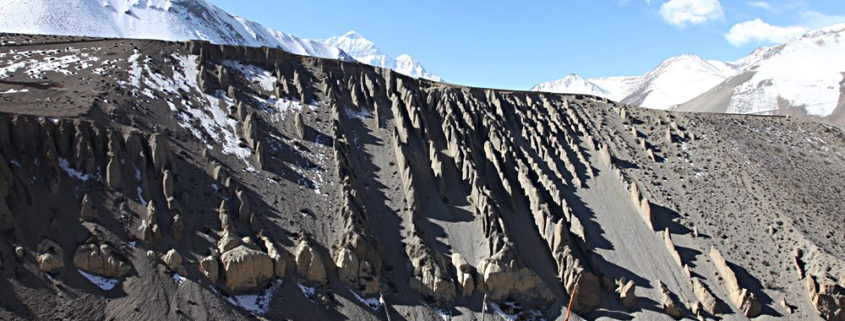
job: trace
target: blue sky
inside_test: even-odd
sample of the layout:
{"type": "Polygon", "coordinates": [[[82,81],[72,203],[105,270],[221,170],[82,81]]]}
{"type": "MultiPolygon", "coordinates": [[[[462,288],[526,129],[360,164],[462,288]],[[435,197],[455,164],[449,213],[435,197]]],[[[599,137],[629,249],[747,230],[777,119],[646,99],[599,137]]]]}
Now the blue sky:
{"type": "Polygon", "coordinates": [[[466,85],[498,88],[525,89],[539,82],[556,79],[574,72],[586,77],[633,75],[643,74],[667,58],[686,53],[696,54],[708,59],[737,60],[759,46],[779,43],[807,29],[845,22],[845,0],[738,0],[571,0],[511,1],[486,0],[366,1],[332,0],[317,1],[265,0],[209,0],[233,14],[245,17],[277,30],[303,38],[322,39],[356,30],[392,56],[408,53],[446,81],[466,85]]]}

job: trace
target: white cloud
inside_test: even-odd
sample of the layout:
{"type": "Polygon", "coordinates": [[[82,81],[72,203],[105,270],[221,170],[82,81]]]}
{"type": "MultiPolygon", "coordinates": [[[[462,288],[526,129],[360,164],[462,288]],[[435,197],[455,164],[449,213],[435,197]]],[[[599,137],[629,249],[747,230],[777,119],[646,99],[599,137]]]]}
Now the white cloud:
{"type": "Polygon", "coordinates": [[[729,43],[735,46],[743,45],[751,42],[770,43],[782,43],[807,31],[807,27],[797,26],[774,26],[763,21],[759,18],[735,24],[725,36],[729,43]]]}
{"type": "Polygon", "coordinates": [[[662,4],[660,9],[660,13],[665,22],[678,27],[683,28],[690,24],[700,24],[712,20],[717,20],[724,19],[724,12],[719,0],[670,0],[662,4]]]}
{"type": "Polygon", "coordinates": [[[771,10],[773,9],[772,5],[765,1],[753,1],[748,3],[749,6],[758,8],[766,10],[771,10]]]}

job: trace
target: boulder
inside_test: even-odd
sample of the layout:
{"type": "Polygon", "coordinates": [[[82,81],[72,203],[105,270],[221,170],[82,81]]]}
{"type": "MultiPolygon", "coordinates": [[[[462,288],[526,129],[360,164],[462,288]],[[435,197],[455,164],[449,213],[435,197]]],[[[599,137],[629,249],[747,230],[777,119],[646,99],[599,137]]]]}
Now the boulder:
{"type": "Polygon", "coordinates": [[[274,276],[274,267],[273,262],[268,254],[257,250],[252,249],[244,245],[241,245],[222,254],[221,260],[226,281],[225,282],[227,288],[234,293],[241,293],[255,290],[264,285],[274,276]]]}
{"type": "Polygon", "coordinates": [[[183,259],[181,255],[174,249],[170,249],[166,254],[161,257],[161,259],[164,263],[170,270],[175,272],[181,275],[187,275],[186,271],[182,263],[183,259]]]}
{"type": "Polygon", "coordinates": [[[57,255],[53,253],[44,253],[38,255],[37,260],[38,268],[43,272],[49,273],[53,274],[59,272],[64,266],[62,258],[57,255]]]}
{"type": "Polygon", "coordinates": [[[118,256],[114,254],[113,250],[109,245],[105,244],[100,245],[94,244],[83,244],[78,247],[73,258],[73,265],[77,268],[91,274],[111,278],[121,278],[130,272],[131,266],[118,256]]]}

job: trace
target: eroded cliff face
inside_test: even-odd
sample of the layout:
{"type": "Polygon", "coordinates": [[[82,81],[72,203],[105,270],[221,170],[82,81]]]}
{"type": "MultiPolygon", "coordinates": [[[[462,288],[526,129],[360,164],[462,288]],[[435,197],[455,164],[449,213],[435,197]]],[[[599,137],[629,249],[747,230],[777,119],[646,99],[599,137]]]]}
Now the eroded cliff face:
{"type": "Polygon", "coordinates": [[[787,118],[669,113],[642,109],[592,97],[470,88],[413,79],[364,65],[296,56],[274,49],[217,46],[202,42],[186,43],[6,35],[0,51],[0,197],[0,293],[2,318],[247,319],[252,315],[272,319],[427,319],[562,318],[571,297],[575,312],[587,319],[639,317],[652,319],[772,317],[841,320],[845,253],[842,184],[845,180],[845,137],[839,129],[787,118]]]}

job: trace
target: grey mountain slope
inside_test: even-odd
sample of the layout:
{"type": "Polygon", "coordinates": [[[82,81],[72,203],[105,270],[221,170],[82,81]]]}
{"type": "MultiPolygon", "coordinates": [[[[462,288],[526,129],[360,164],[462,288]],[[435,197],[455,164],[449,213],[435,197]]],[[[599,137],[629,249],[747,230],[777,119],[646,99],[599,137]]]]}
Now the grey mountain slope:
{"type": "Polygon", "coordinates": [[[563,319],[571,295],[575,296],[575,313],[587,320],[633,319],[672,320],[667,311],[693,320],[702,287],[721,304],[723,320],[824,319],[837,313],[822,303],[841,298],[845,272],[845,225],[841,211],[845,173],[845,133],[840,129],[794,118],[673,112],[643,109],[590,96],[482,89],[425,81],[358,63],[297,56],[276,49],[222,46],[201,42],[168,42],[2,34],[0,58],[0,226],[0,319],[143,320],[217,319],[430,320],[452,316],[454,320],[563,319]],[[114,278],[114,289],[99,288],[84,272],[114,278]]]}

